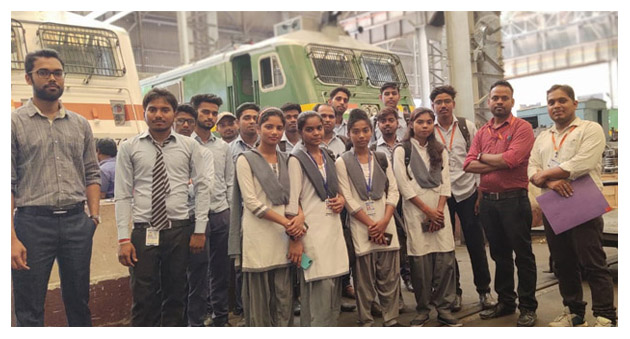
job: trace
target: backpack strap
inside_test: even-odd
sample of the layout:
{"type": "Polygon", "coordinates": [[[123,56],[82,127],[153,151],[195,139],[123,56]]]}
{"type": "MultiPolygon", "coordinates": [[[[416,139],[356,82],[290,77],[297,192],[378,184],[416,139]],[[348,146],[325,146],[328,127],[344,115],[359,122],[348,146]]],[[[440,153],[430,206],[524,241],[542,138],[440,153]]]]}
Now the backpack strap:
{"type": "Polygon", "coordinates": [[[467,126],[466,119],[462,117],[457,117],[458,122],[458,126],[466,142],[466,152],[467,150],[467,153],[471,146],[470,133],[467,126]]]}
{"type": "Polygon", "coordinates": [[[369,148],[372,152],[376,152],[377,147],[376,143],[373,143],[373,144],[369,146],[369,148]]]}
{"type": "Polygon", "coordinates": [[[278,143],[278,147],[281,152],[286,152],[287,146],[287,142],[286,140],[282,140],[278,143]]]}
{"type": "Polygon", "coordinates": [[[405,154],[404,163],[405,161],[405,170],[407,175],[410,180],[412,179],[410,173],[409,175],[408,167],[410,162],[411,150],[411,142],[408,140],[402,142],[402,146],[404,150],[405,154]]]}
{"type": "Polygon", "coordinates": [[[353,145],[352,144],[352,143],[348,137],[341,135],[337,135],[337,137],[339,137],[341,139],[345,146],[345,150],[347,151],[351,149],[353,145]]]}

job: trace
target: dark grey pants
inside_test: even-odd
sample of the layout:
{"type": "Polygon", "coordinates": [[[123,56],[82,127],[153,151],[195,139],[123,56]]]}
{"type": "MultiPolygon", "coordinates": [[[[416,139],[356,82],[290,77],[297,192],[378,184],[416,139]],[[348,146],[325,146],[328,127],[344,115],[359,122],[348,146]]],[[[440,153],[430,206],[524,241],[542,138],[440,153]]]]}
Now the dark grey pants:
{"type": "Polygon", "coordinates": [[[557,235],[552,230],[546,218],[543,214],[543,221],[550,251],[555,264],[554,269],[558,277],[560,292],[562,296],[564,305],[569,307],[571,313],[584,317],[586,304],[583,298],[582,279],[586,279],[590,287],[592,298],[592,307],[594,316],[602,316],[616,322],[616,309],[614,305],[614,286],[611,275],[606,262],[606,255],[602,247],[602,236],[604,224],[602,216],[595,218],[572,229],[557,235]],[[585,276],[581,275],[581,269],[585,276]]]}
{"type": "Polygon", "coordinates": [[[88,306],[90,279],[90,264],[92,252],[92,238],[96,228],[94,223],[84,212],[69,216],[38,216],[17,212],[14,221],[16,234],[27,250],[27,264],[31,270],[12,270],[13,288],[17,326],[44,326],[44,306],[51,269],[56,258],[59,268],[62,296],[69,326],[91,326],[91,314],[88,306]]]}
{"type": "Polygon", "coordinates": [[[455,289],[455,254],[452,250],[451,252],[437,252],[431,253],[421,256],[409,256],[412,283],[414,288],[414,293],[417,305],[416,309],[418,314],[423,315],[429,315],[430,311],[429,305],[433,305],[439,314],[451,314],[450,308],[455,299],[456,294],[455,289]]]}
{"type": "Polygon", "coordinates": [[[226,325],[228,318],[228,293],[230,277],[230,267],[231,263],[228,254],[228,243],[229,227],[230,209],[221,212],[211,214],[209,219],[211,236],[209,240],[209,267],[207,273],[207,278],[209,289],[207,303],[212,312],[213,323],[218,326],[226,325]]]}
{"type": "Polygon", "coordinates": [[[202,327],[206,312],[206,301],[208,297],[208,270],[210,247],[210,228],[207,224],[205,233],[206,237],[205,245],[203,251],[195,254],[191,253],[189,259],[189,263],[187,271],[188,291],[186,310],[188,321],[188,325],[192,327],[202,327]]]}
{"type": "Polygon", "coordinates": [[[146,234],[146,229],[136,229],[132,231],[131,241],[135,248],[138,261],[130,268],[131,286],[133,298],[131,326],[186,326],[185,310],[187,294],[187,278],[186,274],[189,257],[189,242],[193,229],[192,225],[160,231],[159,246],[145,246],[146,234]]]}

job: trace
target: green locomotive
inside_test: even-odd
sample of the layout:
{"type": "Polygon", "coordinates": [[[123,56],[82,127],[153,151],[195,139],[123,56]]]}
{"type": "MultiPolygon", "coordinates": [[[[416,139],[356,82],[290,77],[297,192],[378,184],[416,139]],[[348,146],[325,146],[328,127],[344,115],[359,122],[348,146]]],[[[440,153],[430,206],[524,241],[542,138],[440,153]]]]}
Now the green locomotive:
{"type": "Polygon", "coordinates": [[[399,58],[386,50],[358,41],[348,36],[333,36],[319,32],[301,30],[242,47],[236,50],[212,56],[140,81],[143,94],[155,87],[167,88],[176,95],[181,102],[188,102],[193,95],[201,93],[213,93],[223,98],[225,104],[221,109],[233,112],[238,105],[244,102],[255,102],[262,107],[274,106],[278,107],[287,102],[299,103],[303,110],[310,110],[318,103],[326,102],[331,90],[343,84],[352,92],[348,109],[361,107],[370,115],[376,114],[383,106],[378,98],[380,86],[386,82],[397,82],[400,87],[401,96],[399,111],[412,111],[414,107],[409,85],[399,58]]]}

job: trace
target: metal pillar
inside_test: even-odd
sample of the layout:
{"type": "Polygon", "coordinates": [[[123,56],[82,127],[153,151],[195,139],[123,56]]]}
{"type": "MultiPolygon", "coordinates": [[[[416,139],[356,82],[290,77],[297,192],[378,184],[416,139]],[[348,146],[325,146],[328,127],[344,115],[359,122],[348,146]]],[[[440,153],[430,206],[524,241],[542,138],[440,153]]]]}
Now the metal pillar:
{"type": "Polygon", "coordinates": [[[182,64],[188,64],[190,61],[189,40],[189,36],[187,20],[187,12],[179,11],[175,13],[177,13],[177,22],[179,41],[180,56],[180,60],[182,64]]]}
{"type": "Polygon", "coordinates": [[[430,95],[431,89],[429,69],[430,69],[429,60],[429,45],[427,37],[426,26],[425,24],[416,26],[416,37],[417,43],[416,45],[418,48],[416,52],[418,56],[417,59],[417,69],[419,72],[419,83],[420,86],[419,91],[422,102],[422,106],[426,107],[430,107],[430,95]]]}
{"type": "Polygon", "coordinates": [[[470,42],[470,20],[473,12],[450,12],[445,12],[448,58],[450,62],[449,67],[450,83],[457,91],[455,114],[475,122],[475,98],[479,98],[479,89],[473,84],[470,42]]]}

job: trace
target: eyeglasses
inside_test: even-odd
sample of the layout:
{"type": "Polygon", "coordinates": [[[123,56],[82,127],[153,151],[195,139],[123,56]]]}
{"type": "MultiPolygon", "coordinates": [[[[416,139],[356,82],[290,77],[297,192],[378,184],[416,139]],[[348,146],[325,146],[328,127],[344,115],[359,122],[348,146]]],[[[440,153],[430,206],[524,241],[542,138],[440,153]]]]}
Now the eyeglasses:
{"type": "Polygon", "coordinates": [[[193,125],[195,124],[195,120],[193,119],[176,119],[175,122],[178,125],[184,125],[186,122],[189,125],[193,125]]]}
{"type": "Polygon", "coordinates": [[[61,79],[65,77],[65,73],[63,70],[59,70],[51,71],[47,69],[38,69],[37,71],[33,71],[28,73],[31,74],[36,73],[39,77],[43,79],[47,79],[49,78],[51,74],[57,79],[61,79]]]}

